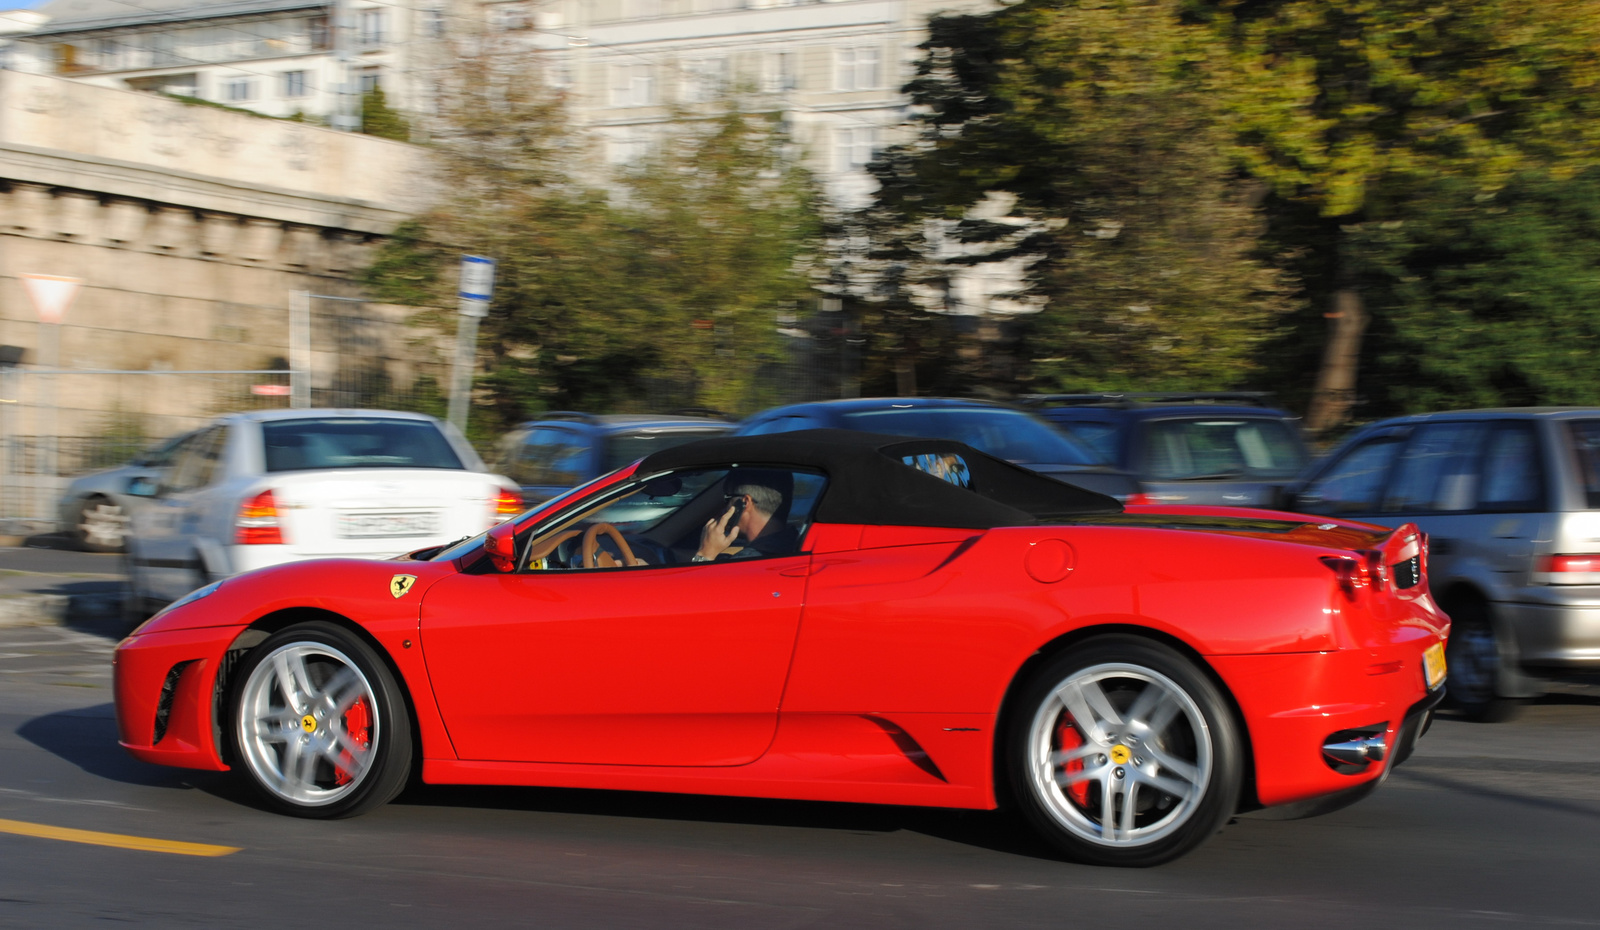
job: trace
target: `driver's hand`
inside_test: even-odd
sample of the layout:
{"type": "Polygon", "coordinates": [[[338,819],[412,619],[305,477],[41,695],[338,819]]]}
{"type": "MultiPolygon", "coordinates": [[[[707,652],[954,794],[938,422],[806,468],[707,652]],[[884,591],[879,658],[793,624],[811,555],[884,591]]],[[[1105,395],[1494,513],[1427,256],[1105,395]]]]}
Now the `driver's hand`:
{"type": "Polygon", "coordinates": [[[696,554],[705,559],[713,559],[727,549],[738,536],[740,531],[733,519],[734,507],[730,504],[726,511],[706,523],[702,531],[700,546],[696,554]]]}

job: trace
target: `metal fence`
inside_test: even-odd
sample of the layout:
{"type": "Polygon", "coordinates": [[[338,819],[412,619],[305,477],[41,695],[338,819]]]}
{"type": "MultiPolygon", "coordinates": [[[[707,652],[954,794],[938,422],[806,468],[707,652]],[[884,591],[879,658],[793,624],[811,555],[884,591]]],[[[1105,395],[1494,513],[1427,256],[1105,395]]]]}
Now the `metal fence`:
{"type": "MultiPolygon", "coordinates": [[[[75,475],[121,465],[164,439],[195,429],[223,413],[297,406],[430,410],[441,406],[444,365],[440,336],[411,325],[408,308],[369,303],[354,298],[296,293],[289,302],[289,332],[263,333],[252,352],[275,360],[269,369],[149,370],[13,367],[0,370],[0,520],[26,522],[10,532],[44,530],[55,520],[59,497],[75,475]]],[[[218,358],[238,347],[218,345],[218,358]]]]}

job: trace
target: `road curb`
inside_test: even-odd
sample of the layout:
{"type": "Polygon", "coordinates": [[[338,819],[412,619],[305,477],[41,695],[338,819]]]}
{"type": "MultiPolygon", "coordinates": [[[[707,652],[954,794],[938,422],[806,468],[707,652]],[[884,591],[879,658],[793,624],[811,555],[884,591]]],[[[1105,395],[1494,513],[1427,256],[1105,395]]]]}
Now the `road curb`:
{"type": "Polygon", "coordinates": [[[57,594],[25,593],[0,597],[0,628],[47,625],[64,625],[74,621],[106,619],[118,615],[121,610],[121,599],[119,594],[94,593],[73,595],[57,594]]]}

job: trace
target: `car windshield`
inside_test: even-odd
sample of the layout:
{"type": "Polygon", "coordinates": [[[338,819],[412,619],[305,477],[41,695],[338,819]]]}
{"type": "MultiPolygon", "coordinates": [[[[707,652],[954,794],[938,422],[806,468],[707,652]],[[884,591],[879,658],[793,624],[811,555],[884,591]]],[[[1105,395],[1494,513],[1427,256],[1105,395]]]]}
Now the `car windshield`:
{"type": "Polygon", "coordinates": [[[314,469],[365,468],[408,468],[463,469],[462,462],[438,427],[431,421],[380,417],[329,417],[269,421],[262,424],[266,471],[270,473],[314,469]]]}
{"type": "Polygon", "coordinates": [[[962,442],[991,455],[1016,463],[1032,464],[1103,465],[1092,451],[1027,413],[998,407],[908,407],[896,409],[860,411],[843,414],[851,428],[887,434],[945,439],[962,442]]]}
{"type": "Polygon", "coordinates": [[[1141,472],[1153,480],[1195,480],[1209,478],[1290,478],[1305,464],[1305,456],[1289,425],[1279,419],[1247,418],[1177,418],[1150,421],[1147,433],[1141,472]]]}
{"type": "Polygon", "coordinates": [[[608,472],[624,466],[656,452],[699,440],[711,438],[724,434],[728,428],[712,428],[699,429],[641,429],[616,433],[608,438],[604,471],[608,472]]]}

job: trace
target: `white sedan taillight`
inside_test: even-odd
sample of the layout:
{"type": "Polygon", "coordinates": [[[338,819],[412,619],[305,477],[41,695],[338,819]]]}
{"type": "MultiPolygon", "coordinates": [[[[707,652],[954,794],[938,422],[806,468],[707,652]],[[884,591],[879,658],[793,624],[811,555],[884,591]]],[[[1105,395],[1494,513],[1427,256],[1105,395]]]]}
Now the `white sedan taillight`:
{"type": "Polygon", "coordinates": [[[280,526],[273,492],[269,489],[242,503],[235,522],[237,543],[246,545],[269,544],[284,544],[285,540],[280,526]]]}

